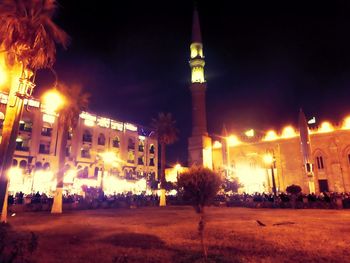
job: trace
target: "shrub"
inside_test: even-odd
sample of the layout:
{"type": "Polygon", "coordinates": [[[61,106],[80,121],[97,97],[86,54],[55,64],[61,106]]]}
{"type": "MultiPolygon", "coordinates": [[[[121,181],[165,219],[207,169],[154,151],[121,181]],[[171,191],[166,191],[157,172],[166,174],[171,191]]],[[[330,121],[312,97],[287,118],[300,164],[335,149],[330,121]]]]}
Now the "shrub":
{"type": "Polygon", "coordinates": [[[293,195],[297,195],[297,194],[301,193],[302,190],[300,186],[298,185],[293,185],[295,184],[291,185],[286,188],[286,192],[293,195]]]}
{"type": "Polygon", "coordinates": [[[206,247],[204,243],[204,232],[205,226],[204,207],[210,204],[220,189],[222,185],[222,181],[220,175],[210,169],[201,167],[193,166],[190,170],[180,174],[177,179],[178,183],[178,190],[183,196],[184,200],[187,200],[191,203],[195,210],[200,216],[198,226],[198,230],[200,235],[203,252],[205,259],[207,259],[207,251],[206,247]]]}

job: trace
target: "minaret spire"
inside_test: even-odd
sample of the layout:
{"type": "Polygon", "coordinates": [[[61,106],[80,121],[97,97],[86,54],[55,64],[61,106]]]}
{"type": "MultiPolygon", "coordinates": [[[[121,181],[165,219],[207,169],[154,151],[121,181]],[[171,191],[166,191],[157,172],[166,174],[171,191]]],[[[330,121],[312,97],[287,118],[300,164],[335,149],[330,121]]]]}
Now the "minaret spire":
{"type": "Polygon", "coordinates": [[[310,193],[315,193],[315,189],[313,168],[312,161],[311,148],[311,144],[308,125],[307,122],[304,112],[300,108],[299,115],[299,127],[300,139],[301,151],[304,167],[305,174],[308,178],[309,190],[310,193]]]}
{"type": "Polygon", "coordinates": [[[193,16],[192,33],[192,43],[202,43],[202,40],[200,26],[199,17],[197,8],[195,7],[193,16]]]}
{"type": "Polygon", "coordinates": [[[192,42],[190,46],[190,56],[191,78],[191,83],[190,87],[192,98],[192,135],[189,139],[189,164],[201,165],[212,168],[212,164],[211,139],[208,135],[207,129],[206,108],[206,84],[204,70],[205,63],[204,59],[202,39],[201,35],[199,17],[197,9],[195,7],[193,16],[192,33],[192,42]]]}

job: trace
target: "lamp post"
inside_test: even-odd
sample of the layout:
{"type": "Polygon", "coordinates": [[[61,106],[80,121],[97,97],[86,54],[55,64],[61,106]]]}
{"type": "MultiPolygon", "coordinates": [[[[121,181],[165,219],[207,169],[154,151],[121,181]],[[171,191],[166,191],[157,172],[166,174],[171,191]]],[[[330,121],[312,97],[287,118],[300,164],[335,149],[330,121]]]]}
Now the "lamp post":
{"type": "Polygon", "coordinates": [[[265,154],[263,158],[265,163],[270,167],[271,171],[272,183],[272,187],[273,195],[276,196],[277,196],[276,185],[274,173],[275,161],[276,161],[274,155],[273,155],[269,153],[265,154]]]}

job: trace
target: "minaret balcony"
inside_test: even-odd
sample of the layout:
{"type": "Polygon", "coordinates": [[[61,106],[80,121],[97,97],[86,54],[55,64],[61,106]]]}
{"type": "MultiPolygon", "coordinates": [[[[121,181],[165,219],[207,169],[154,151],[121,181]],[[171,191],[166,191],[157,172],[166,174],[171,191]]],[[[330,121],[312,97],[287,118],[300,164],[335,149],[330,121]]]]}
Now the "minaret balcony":
{"type": "Polygon", "coordinates": [[[193,59],[192,59],[189,61],[191,68],[194,67],[203,67],[205,66],[205,62],[202,58],[198,57],[193,59]]]}

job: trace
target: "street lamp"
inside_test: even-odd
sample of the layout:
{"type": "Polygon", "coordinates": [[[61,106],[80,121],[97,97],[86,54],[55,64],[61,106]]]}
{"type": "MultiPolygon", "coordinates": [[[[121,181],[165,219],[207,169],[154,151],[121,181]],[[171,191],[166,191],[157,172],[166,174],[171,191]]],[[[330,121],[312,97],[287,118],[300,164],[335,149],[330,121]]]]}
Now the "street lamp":
{"type": "Polygon", "coordinates": [[[274,196],[276,196],[276,186],[274,172],[275,160],[276,162],[274,155],[268,153],[264,155],[263,158],[264,161],[267,166],[270,166],[271,170],[271,174],[273,187],[272,188],[274,196]]]}

